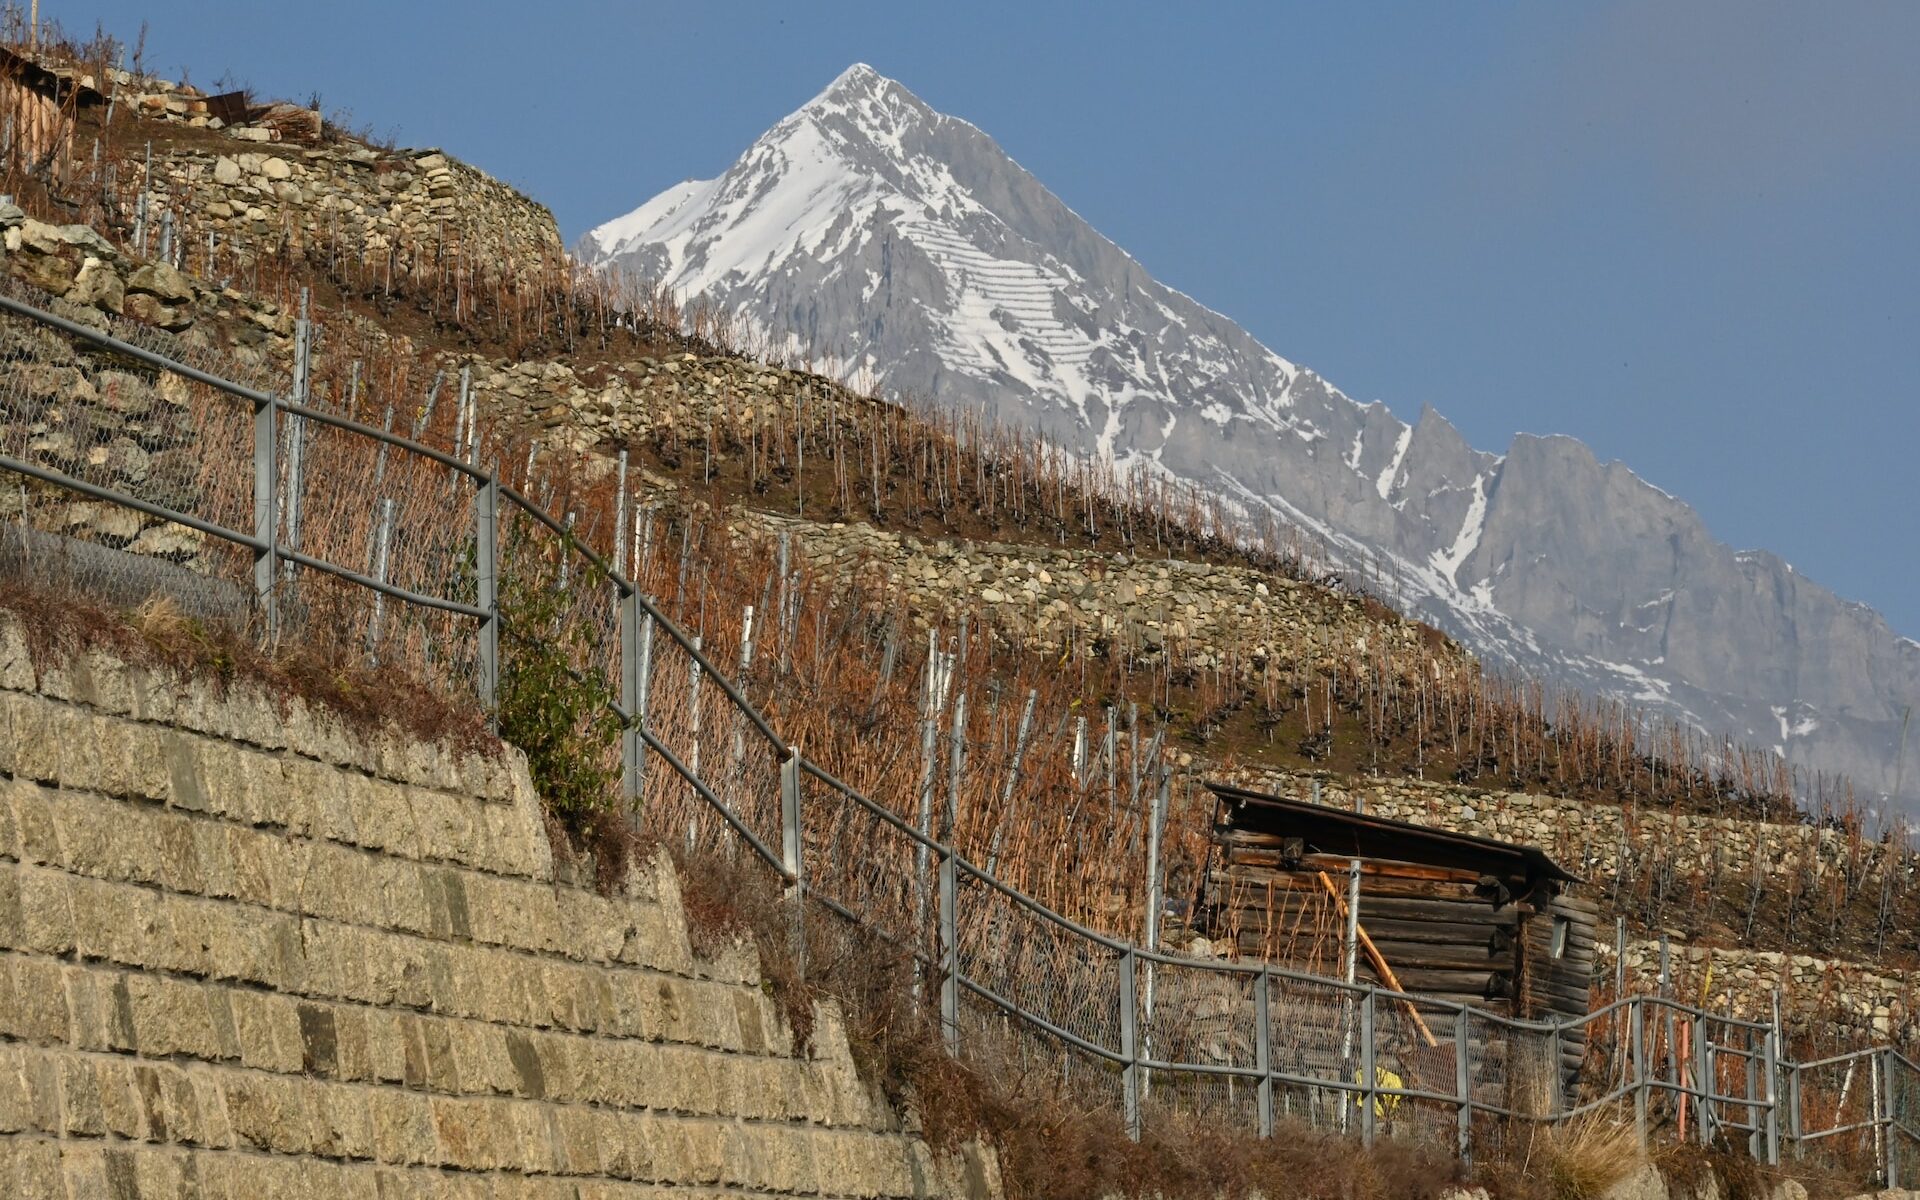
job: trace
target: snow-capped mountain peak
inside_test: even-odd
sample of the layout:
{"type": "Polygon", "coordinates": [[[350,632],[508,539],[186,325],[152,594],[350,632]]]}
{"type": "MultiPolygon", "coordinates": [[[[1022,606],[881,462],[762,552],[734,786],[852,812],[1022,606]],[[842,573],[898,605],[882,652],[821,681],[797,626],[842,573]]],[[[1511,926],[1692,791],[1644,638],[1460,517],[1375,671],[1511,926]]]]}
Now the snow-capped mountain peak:
{"type": "MultiPolygon", "coordinates": [[[[1458,634],[1483,660],[1660,707],[1878,788],[1892,783],[1898,696],[1920,694],[1920,648],[1898,640],[1873,612],[1714,542],[1688,507],[1568,438],[1517,437],[1505,457],[1477,450],[1431,408],[1409,424],[1378,403],[1363,405],[1270,350],[1228,319],[1163,284],[1060,201],[977,127],[936,111],[870,66],[856,64],[761,137],[716,180],[682,182],[581,239],[580,258],[703,298],[765,332],[793,336],[814,354],[870,370],[884,386],[1038,431],[1079,453],[1152,468],[1214,489],[1250,511],[1265,510],[1321,536],[1334,558],[1377,577],[1404,607],[1458,634]],[[1803,714],[1784,727],[1774,709],[1803,714]],[[1802,646],[1797,629],[1824,631],[1802,646]]],[[[1309,286],[1278,274],[1274,287],[1309,286]]]]}

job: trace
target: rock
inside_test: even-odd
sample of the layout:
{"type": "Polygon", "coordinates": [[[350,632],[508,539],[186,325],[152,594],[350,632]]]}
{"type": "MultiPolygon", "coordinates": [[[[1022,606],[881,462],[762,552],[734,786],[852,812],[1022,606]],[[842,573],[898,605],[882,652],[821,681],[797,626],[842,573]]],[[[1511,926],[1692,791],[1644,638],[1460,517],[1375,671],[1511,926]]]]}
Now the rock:
{"type": "Polygon", "coordinates": [[[87,256],[66,296],[70,300],[116,314],[123,312],[125,294],[125,284],[112,266],[98,257],[87,256]]]}
{"type": "Polygon", "coordinates": [[[128,548],[135,553],[151,557],[182,561],[197,557],[203,548],[204,536],[194,530],[168,523],[152,526],[140,532],[128,548]]]}
{"type": "Polygon", "coordinates": [[[260,174],[271,181],[278,181],[290,179],[292,174],[291,165],[283,158],[276,156],[266,158],[261,164],[260,174]]]}
{"type": "Polygon", "coordinates": [[[76,279],[78,268],[72,256],[30,248],[26,252],[18,254],[11,264],[13,273],[29,285],[55,295],[65,295],[76,279]]]}
{"type": "Polygon", "coordinates": [[[68,510],[68,527],[87,530],[92,536],[117,546],[124,545],[134,540],[141,527],[141,515],[134,510],[105,502],[76,504],[68,510]]]}
{"type": "Polygon", "coordinates": [[[241,169],[235,160],[226,156],[221,156],[215,162],[213,169],[213,177],[215,182],[224,186],[231,186],[239,183],[242,177],[241,169]]]}
{"type": "Polygon", "coordinates": [[[108,260],[118,259],[119,255],[113,246],[86,225],[52,225],[26,218],[21,224],[22,246],[47,255],[59,255],[76,248],[84,254],[90,253],[108,260]]]}
{"type": "Polygon", "coordinates": [[[162,262],[152,262],[143,266],[128,279],[126,285],[127,291],[148,294],[169,305],[179,305],[191,303],[197,295],[191,280],[176,268],[162,262]]]}
{"type": "Polygon", "coordinates": [[[1642,1161],[1626,1175],[1603,1193],[1598,1200],[1670,1200],[1668,1188],[1664,1177],[1651,1161],[1642,1161]]]}
{"type": "Polygon", "coordinates": [[[194,319],[186,306],[167,304],[155,295],[143,292],[134,292],[127,295],[124,302],[124,315],[138,321],[176,332],[190,326],[194,319]]]}

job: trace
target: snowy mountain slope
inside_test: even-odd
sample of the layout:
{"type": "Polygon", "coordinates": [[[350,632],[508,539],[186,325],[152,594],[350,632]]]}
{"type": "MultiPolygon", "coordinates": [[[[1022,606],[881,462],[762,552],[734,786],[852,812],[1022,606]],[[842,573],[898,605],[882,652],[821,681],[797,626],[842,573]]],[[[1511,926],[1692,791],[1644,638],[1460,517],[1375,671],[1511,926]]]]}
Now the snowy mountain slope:
{"type": "Polygon", "coordinates": [[[1568,438],[1518,437],[1503,457],[1474,449],[1431,408],[1408,424],[1381,404],[1359,405],[1315,374],[1275,354],[1229,320],[1162,284],[1070,210],[972,124],[935,112],[898,84],[859,64],[759,139],[717,180],[685,182],[585,235],[577,250],[584,262],[665,283],[872,373],[885,386],[1037,429],[1078,452],[1151,465],[1317,532],[1347,564],[1392,576],[1401,605],[1453,631],[1486,661],[1640,701],[1782,752],[1813,769],[1845,771],[1873,791],[1891,788],[1901,706],[1920,692],[1920,646],[1898,638],[1872,610],[1840,600],[1765,553],[1738,554],[1712,539],[1690,508],[1568,438]]]}

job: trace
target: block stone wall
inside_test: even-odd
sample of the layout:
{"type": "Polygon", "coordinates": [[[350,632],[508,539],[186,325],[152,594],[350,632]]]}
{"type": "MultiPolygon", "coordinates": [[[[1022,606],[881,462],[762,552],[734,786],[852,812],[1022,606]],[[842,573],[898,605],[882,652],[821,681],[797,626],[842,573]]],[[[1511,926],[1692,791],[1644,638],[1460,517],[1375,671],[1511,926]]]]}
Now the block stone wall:
{"type": "Polygon", "coordinates": [[[523,760],[351,734],[321,715],[237,688],[228,693],[96,653],[41,670],[12,616],[0,616],[0,1195],[19,1197],[684,1197],[754,1194],[835,1197],[995,1196],[998,1173],[988,1153],[934,1154],[857,1074],[835,1013],[822,1008],[810,1052],[799,1051],[744,947],[707,962],[691,952],[671,865],[639,871],[620,895],[602,895],[555,866],[523,760]]]}

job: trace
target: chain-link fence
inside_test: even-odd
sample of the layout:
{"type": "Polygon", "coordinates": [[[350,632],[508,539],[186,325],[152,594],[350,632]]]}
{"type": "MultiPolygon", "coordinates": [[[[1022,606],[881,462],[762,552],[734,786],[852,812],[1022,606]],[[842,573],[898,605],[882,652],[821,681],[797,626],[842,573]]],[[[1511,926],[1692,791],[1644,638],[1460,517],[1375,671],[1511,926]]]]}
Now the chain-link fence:
{"type": "MultiPolygon", "coordinates": [[[[876,754],[826,756],[858,767],[858,787],[787,745],[766,713],[784,681],[822,668],[830,621],[857,622],[851,610],[799,619],[784,560],[755,597],[693,586],[694,542],[683,534],[677,557],[636,514],[570,501],[533,477],[531,448],[521,491],[478,463],[521,453],[480,428],[467,388],[433,420],[438,378],[404,438],[371,421],[356,386],[315,388],[303,322],[290,400],[230,361],[157,334],[6,286],[0,294],[0,519],[0,566],[132,606],[160,596],[198,615],[248,621],[263,638],[325,639],[498,710],[536,704],[585,799],[617,790],[656,833],[704,850],[759,857],[786,882],[799,920],[844,920],[915,962],[914,998],[938,1017],[950,1050],[1047,1073],[1076,1104],[1121,1114],[1134,1132],[1177,1114],[1265,1137],[1284,1124],[1484,1150],[1511,1130],[1609,1109],[1653,1140],[1745,1145],[1758,1159],[1819,1152],[1867,1161],[1892,1185],[1912,1158],[1920,1084],[1912,1062],[1884,1046],[1819,1061],[1788,1061],[1780,1021],[1741,1021],[1661,997],[1625,997],[1571,1023],[1531,1021],[1268,965],[1185,957],[1098,931],[1034,897],[1079,892],[1084,913],[1134,904],[1117,866],[1079,835],[1072,814],[1093,804],[1151,861],[1144,925],[1157,932],[1167,780],[1157,747],[1116,711],[1039,723],[1030,697],[1011,735],[986,741],[968,730],[965,694],[950,696],[933,649],[915,728],[884,728],[891,650],[873,682],[876,754]],[[1051,857],[1024,854],[1022,888],[993,869],[1011,837],[1055,848],[1051,857]],[[962,808],[957,801],[963,762],[985,775],[1000,808],[962,808]],[[1065,808],[1065,820],[1006,828],[1014,811],[1065,808]],[[603,521],[613,525],[609,560],[584,546],[603,521]],[[650,597],[671,574],[678,621],[650,597]],[[707,622],[724,599],[740,619],[707,622]]],[[[973,701],[1021,709],[1018,692],[973,701]]],[[[789,727],[818,714],[784,712],[789,727]]]]}

